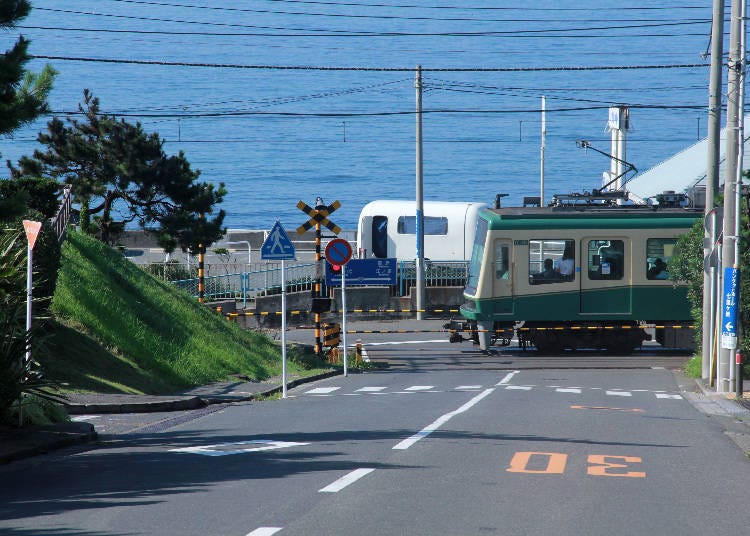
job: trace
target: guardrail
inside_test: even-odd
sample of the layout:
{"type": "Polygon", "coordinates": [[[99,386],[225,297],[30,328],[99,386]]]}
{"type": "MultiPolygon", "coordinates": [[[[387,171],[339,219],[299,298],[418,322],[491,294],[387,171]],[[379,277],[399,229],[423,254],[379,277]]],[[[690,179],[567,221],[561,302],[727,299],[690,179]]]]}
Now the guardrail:
{"type": "MultiPolygon", "coordinates": [[[[204,296],[209,300],[224,299],[242,299],[245,308],[248,301],[260,296],[279,294],[281,290],[281,274],[280,263],[268,262],[257,269],[220,275],[205,276],[204,296]]],[[[425,287],[464,287],[468,276],[468,261],[429,261],[425,268],[425,287]]],[[[297,292],[311,289],[316,279],[316,263],[292,264],[286,263],[286,292],[297,292]]],[[[416,285],[415,261],[399,261],[398,266],[398,281],[397,288],[399,296],[408,296],[412,286],[416,285]]],[[[198,278],[186,278],[170,281],[176,286],[194,296],[198,296],[198,278]]],[[[168,272],[160,272],[170,267],[170,263],[153,264],[152,272],[169,280],[168,272]]],[[[174,270],[180,270],[174,264],[174,270]]]]}
{"type": "MultiPolygon", "coordinates": [[[[281,270],[280,263],[267,263],[266,269],[221,275],[204,277],[204,296],[210,300],[223,299],[242,299],[245,308],[248,301],[260,295],[264,296],[281,293],[281,270]]],[[[315,263],[290,265],[285,267],[286,273],[286,292],[296,292],[311,289],[315,279],[315,263]]],[[[171,281],[172,284],[194,296],[198,296],[198,278],[186,279],[171,281]]]]}
{"type": "Polygon", "coordinates": [[[71,211],[71,187],[68,186],[63,189],[63,196],[57,213],[50,221],[50,223],[53,228],[60,244],[64,240],[65,234],[70,217],[71,211]]]}

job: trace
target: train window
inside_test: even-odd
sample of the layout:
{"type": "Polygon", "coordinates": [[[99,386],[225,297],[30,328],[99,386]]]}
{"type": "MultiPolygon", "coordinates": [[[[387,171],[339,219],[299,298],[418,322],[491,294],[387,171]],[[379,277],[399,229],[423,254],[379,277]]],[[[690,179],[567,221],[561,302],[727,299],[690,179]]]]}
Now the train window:
{"type": "Polygon", "coordinates": [[[495,275],[496,279],[508,280],[510,276],[509,268],[510,264],[510,249],[508,243],[495,243],[495,275]]]}
{"type": "MultiPolygon", "coordinates": [[[[423,216],[424,231],[424,235],[448,235],[448,217],[437,217],[423,216]]],[[[398,220],[397,229],[398,234],[416,234],[416,216],[400,216],[398,220]]]]}
{"type": "Polygon", "coordinates": [[[670,261],[674,253],[677,239],[671,238],[648,238],[646,245],[646,277],[651,280],[661,280],[669,278],[668,267],[670,261]]]}
{"type": "Polygon", "coordinates": [[[529,245],[529,284],[544,284],[565,282],[575,280],[575,241],[560,239],[533,239],[528,241],[529,245]]]}
{"type": "Polygon", "coordinates": [[[387,216],[374,216],[372,219],[372,241],[371,245],[372,251],[372,255],[377,258],[388,258],[387,245],[387,226],[388,220],[387,216]]]}
{"type": "Polygon", "coordinates": [[[625,262],[624,255],[624,242],[621,240],[591,240],[588,244],[588,271],[589,279],[596,280],[618,280],[623,278],[625,262]]]}
{"type": "Polygon", "coordinates": [[[485,248],[485,242],[488,231],[488,223],[486,219],[478,218],[471,260],[469,266],[469,272],[465,292],[470,295],[476,295],[477,290],[479,283],[479,279],[485,248]]]}

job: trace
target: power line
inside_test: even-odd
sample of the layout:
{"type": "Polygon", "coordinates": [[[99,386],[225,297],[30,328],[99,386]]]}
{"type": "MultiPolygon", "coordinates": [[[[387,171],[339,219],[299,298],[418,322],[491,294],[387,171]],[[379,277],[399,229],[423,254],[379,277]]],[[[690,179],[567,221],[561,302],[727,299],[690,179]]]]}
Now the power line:
{"type": "Polygon", "coordinates": [[[310,28],[294,28],[274,26],[251,25],[221,22],[197,21],[146,17],[140,16],[105,13],[89,12],[51,8],[36,7],[37,10],[50,12],[114,18],[143,21],[215,26],[237,28],[247,28],[269,30],[314,32],[319,33],[326,32],[335,35],[374,36],[385,36],[389,37],[398,36],[449,36],[528,35],[555,33],[585,32],[603,30],[618,30],[669,27],[693,25],[698,24],[702,25],[711,23],[711,19],[685,20],[639,24],[625,24],[601,26],[565,28],[525,29],[520,30],[461,32],[380,32],[358,31],[310,28]]]}
{"type": "MultiPolygon", "coordinates": [[[[115,114],[120,117],[161,118],[220,118],[257,116],[302,118],[307,117],[329,117],[333,118],[346,117],[382,117],[412,115],[416,113],[413,109],[404,111],[356,112],[283,112],[253,111],[200,112],[184,113],[121,113],[115,114]]],[[[426,114],[474,114],[478,115],[493,114],[541,113],[540,109],[515,109],[506,108],[502,109],[423,109],[421,113],[426,114]]],[[[704,110],[707,105],[662,105],[630,104],[630,109],[675,110],[704,110]]],[[[560,108],[546,108],[547,113],[573,112],[582,111],[609,109],[610,105],[605,104],[594,106],[583,106],[560,108]]],[[[55,111],[46,115],[82,115],[81,111],[55,111]]]]}
{"type": "MultiPolygon", "coordinates": [[[[574,22],[570,19],[560,19],[546,18],[524,19],[513,18],[495,19],[484,17],[442,17],[420,16],[390,15],[357,14],[349,13],[332,13],[301,11],[288,11],[269,9],[206,6],[167,2],[159,2],[140,0],[109,0],[121,3],[166,7],[183,8],[216,11],[285,15],[355,19],[401,20],[459,22],[542,22],[546,23],[555,22],[574,22]]],[[[652,22],[659,19],[615,19],[611,18],[601,19],[587,18],[587,22],[652,22]]],[[[693,19],[704,22],[708,19],[693,19]]],[[[99,12],[91,14],[101,15],[99,12]]]]}
{"type": "MultiPolygon", "coordinates": [[[[414,72],[414,67],[375,67],[353,66],[317,66],[226,64],[164,61],[102,58],[38,55],[30,55],[31,58],[59,61],[73,61],[103,63],[167,66],[236,69],[265,70],[324,71],[362,71],[385,72],[414,72]]],[[[698,68],[706,68],[711,65],[704,63],[685,64],[630,65],[590,66],[531,67],[449,67],[435,68],[423,67],[422,72],[559,72],[629,70],[685,69],[698,68]]]]}
{"type": "MultiPolygon", "coordinates": [[[[266,0],[273,3],[283,3],[317,5],[351,7],[379,7],[403,9],[437,10],[444,11],[449,10],[472,11],[519,11],[526,12],[530,11],[551,12],[575,12],[584,11],[588,12],[629,11],[673,11],[678,9],[689,10],[700,10],[704,11],[708,9],[705,5],[656,7],[617,7],[611,8],[603,7],[561,8],[547,7],[543,8],[525,7],[490,7],[482,6],[446,5],[437,6],[433,5],[410,5],[336,2],[329,1],[276,0],[266,0]]],[[[174,7],[185,7],[212,10],[255,11],[244,8],[234,8],[171,3],[140,0],[109,0],[113,2],[174,7]]]]}
{"type": "Polygon", "coordinates": [[[66,31],[117,34],[190,36],[219,37],[330,37],[364,38],[375,37],[484,37],[526,39],[588,39],[605,37],[609,39],[624,38],[633,38],[706,37],[706,32],[660,33],[630,33],[617,35],[609,34],[587,34],[583,35],[555,34],[554,33],[537,35],[514,34],[510,33],[500,34],[493,32],[478,32],[470,34],[452,32],[434,33],[366,33],[362,32],[354,33],[293,33],[241,32],[176,31],[158,30],[120,29],[46,26],[29,25],[16,25],[15,28],[35,30],[66,31]]]}

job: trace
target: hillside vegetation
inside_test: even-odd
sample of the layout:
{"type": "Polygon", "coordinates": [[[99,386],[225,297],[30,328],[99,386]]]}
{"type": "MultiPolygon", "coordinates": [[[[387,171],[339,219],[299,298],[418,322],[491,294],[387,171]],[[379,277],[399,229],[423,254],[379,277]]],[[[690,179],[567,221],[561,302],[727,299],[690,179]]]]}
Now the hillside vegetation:
{"type": "MultiPolygon", "coordinates": [[[[161,394],[175,392],[188,387],[224,380],[233,374],[241,374],[253,379],[263,380],[281,373],[281,348],[266,336],[241,329],[186,294],[155,278],[126,259],[118,252],[81,233],[70,232],[62,250],[62,263],[51,309],[55,315],[48,344],[49,355],[38,357],[48,377],[64,384],[65,389],[86,391],[161,394]]],[[[289,374],[300,373],[303,366],[290,357],[289,374]]]]}

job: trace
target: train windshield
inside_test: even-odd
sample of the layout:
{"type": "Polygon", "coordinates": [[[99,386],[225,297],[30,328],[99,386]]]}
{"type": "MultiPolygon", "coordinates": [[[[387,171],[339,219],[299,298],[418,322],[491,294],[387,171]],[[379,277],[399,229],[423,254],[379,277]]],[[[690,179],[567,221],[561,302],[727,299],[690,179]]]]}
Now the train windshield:
{"type": "Polygon", "coordinates": [[[471,295],[476,295],[485,248],[485,243],[488,230],[488,222],[480,217],[478,220],[471,260],[469,266],[469,273],[467,283],[465,289],[465,293],[471,295]]]}

